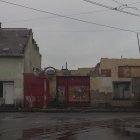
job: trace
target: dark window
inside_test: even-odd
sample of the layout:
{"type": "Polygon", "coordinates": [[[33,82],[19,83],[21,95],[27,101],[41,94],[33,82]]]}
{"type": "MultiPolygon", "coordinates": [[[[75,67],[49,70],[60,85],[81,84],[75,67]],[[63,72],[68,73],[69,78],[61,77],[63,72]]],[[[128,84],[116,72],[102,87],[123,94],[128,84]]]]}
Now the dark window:
{"type": "Polygon", "coordinates": [[[0,81],[0,97],[3,97],[3,82],[0,81]]]}
{"type": "Polygon", "coordinates": [[[130,99],[131,98],[130,91],[130,82],[114,82],[113,86],[114,84],[114,91],[113,98],[116,99],[130,99]]]}

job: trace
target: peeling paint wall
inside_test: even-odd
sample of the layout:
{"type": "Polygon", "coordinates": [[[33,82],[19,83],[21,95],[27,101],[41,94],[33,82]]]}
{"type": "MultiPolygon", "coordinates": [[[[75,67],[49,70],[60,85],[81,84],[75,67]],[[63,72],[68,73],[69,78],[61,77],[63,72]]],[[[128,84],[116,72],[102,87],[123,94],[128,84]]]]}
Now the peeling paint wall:
{"type": "MultiPolygon", "coordinates": [[[[118,96],[123,93],[124,96],[121,96],[121,101],[122,99],[124,100],[129,99],[130,96],[132,92],[131,85],[131,81],[132,77],[125,77],[127,76],[121,77],[119,75],[119,68],[122,67],[124,68],[127,67],[131,68],[131,74],[140,77],[138,68],[140,67],[140,59],[124,59],[126,58],[116,59],[102,58],[95,69],[97,74],[93,75],[91,78],[91,97],[92,105],[100,104],[100,103],[105,105],[107,102],[111,104],[112,102],[118,104],[120,103],[116,101],[113,102],[114,94],[115,90],[114,89],[114,83],[117,82],[121,84],[122,83],[130,83],[127,91],[123,89],[124,91],[122,92],[118,90],[116,93],[117,97],[118,96]]],[[[122,103],[121,105],[123,105],[122,103]]]]}
{"type": "Polygon", "coordinates": [[[39,48],[34,44],[33,43],[33,38],[32,33],[29,37],[27,45],[25,49],[24,58],[24,73],[32,73],[34,67],[35,68],[40,68],[41,70],[41,56],[39,52],[39,48]]]}
{"type": "Polygon", "coordinates": [[[121,66],[140,66],[140,59],[124,59],[126,58],[118,59],[114,59],[102,58],[100,62],[100,69],[111,69],[111,73],[112,81],[129,81],[132,79],[128,78],[119,78],[118,75],[118,67],[121,66]]]}
{"type": "MultiPolygon", "coordinates": [[[[14,82],[14,103],[15,105],[21,103],[22,100],[23,102],[23,77],[24,67],[23,58],[21,57],[17,57],[13,58],[0,58],[0,81],[7,82],[14,82]]],[[[6,93],[3,93],[3,97],[4,95],[6,93]]]]}
{"type": "Polygon", "coordinates": [[[112,89],[113,91],[112,84],[112,78],[110,77],[91,77],[90,80],[90,84],[91,100],[91,105],[93,106],[97,104],[103,102],[101,103],[109,102],[111,100],[112,96],[112,89]]]}

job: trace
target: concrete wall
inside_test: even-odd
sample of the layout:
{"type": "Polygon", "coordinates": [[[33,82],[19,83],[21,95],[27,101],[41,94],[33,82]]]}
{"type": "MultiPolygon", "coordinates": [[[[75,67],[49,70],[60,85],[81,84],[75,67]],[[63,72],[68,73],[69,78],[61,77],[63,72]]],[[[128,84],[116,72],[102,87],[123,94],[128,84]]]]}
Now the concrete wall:
{"type": "Polygon", "coordinates": [[[109,77],[91,77],[90,80],[90,89],[95,91],[98,90],[100,92],[106,92],[104,93],[112,92],[113,88],[112,87],[112,79],[109,77]]]}
{"type": "Polygon", "coordinates": [[[86,76],[90,75],[91,71],[93,71],[95,69],[91,67],[92,68],[79,68],[76,70],[71,70],[71,75],[74,76],[86,76]]]}
{"type": "Polygon", "coordinates": [[[22,57],[10,57],[12,58],[8,57],[6,58],[2,57],[1,59],[0,57],[0,81],[6,82],[9,81],[13,81],[14,83],[14,103],[15,105],[21,103],[22,100],[23,102],[23,74],[24,70],[23,59],[22,57]]]}
{"type": "Polygon", "coordinates": [[[70,70],[66,69],[60,70],[56,70],[57,74],[57,76],[65,76],[65,74],[68,74],[70,76],[86,76],[90,75],[90,73],[95,69],[91,67],[92,68],[79,68],[76,70],[70,70]]]}
{"type": "Polygon", "coordinates": [[[33,44],[33,38],[32,34],[30,34],[27,45],[25,49],[24,58],[24,72],[27,73],[31,73],[33,72],[33,68],[40,68],[41,70],[41,56],[39,52],[39,49],[36,44],[33,44]]]}
{"type": "Polygon", "coordinates": [[[102,103],[106,103],[110,101],[112,98],[112,94],[113,90],[112,85],[112,79],[109,77],[91,77],[90,80],[90,85],[91,101],[91,105],[94,106],[98,106],[98,104],[102,103]]]}
{"type": "MultiPolygon", "coordinates": [[[[113,93],[114,91],[113,86],[113,82],[130,82],[131,84],[131,78],[122,78],[118,77],[118,67],[121,66],[140,66],[140,59],[124,59],[126,58],[118,59],[114,59],[102,58],[100,61],[98,68],[99,72],[99,74],[95,75],[92,77],[91,78],[91,101],[93,102],[91,102],[93,106],[102,103],[100,104],[104,103],[104,106],[107,102],[111,103],[111,105],[119,106],[119,103],[120,105],[120,106],[124,106],[124,105],[126,102],[125,100],[123,104],[123,101],[121,101],[121,104],[117,101],[113,101],[113,93]],[[111,70],[111,75],[112,76],[108,77],[101,76],[101,70],[111,70]]],[[[128,92],[132,93],[131,92],[131,86],[130,84],[130,88],[128,92]]],[[[126,106],[129,106],[130,105],[128,101],[127,103],[128,105],[126,106]]]]}

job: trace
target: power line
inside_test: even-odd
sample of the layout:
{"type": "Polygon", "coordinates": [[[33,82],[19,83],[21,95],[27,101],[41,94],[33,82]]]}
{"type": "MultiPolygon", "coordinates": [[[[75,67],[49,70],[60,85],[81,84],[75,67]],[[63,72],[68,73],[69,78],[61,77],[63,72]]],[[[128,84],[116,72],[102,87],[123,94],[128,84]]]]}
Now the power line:
{"type": "Polygon", "coordinates": [[[119,7],[119,9],[127,9],[127,8],[135,10],[140,11],[140,9],[139,9],[136,7],[124,6],[126,7],[119,7]]]}
{"type": "Polygon", "coordinates": [[[59,14],[46,11],[34,8],[23,5],[18,4],[9,2],[8,1],[0,0],[0,2],[6,3],[12,5],[24,8],[39,12],[48,14],[60,17],[73,20],[73,21],[77,21],[81,22],[95,25],[99,26],[113,29],[127,32],[136,33],[138,33],[133,30],[125,29],[117,27],[106,25],[97,23],[90,21],[88,21],[84,20],[71,17],[65,15],[61,15],[59,14]]]}
{"type": "Polygon", "coordinates": [[[140,3],[140,2],[138,2],[127,4],[121,3],[115,0],[111,0],[114,2],[121,5],[122,6],[120,6],[117,8],[122,10],[123,9],[129,9],[127,8],[135,10],[140,11],[140,9],[139,9],[136,7],[129,6],[137,3],[140,3]]]}
{"type": "Polygon", "coordinates": [[[68,33],[66,32],[74,33],[72,32],[77,33],[82,33],[80,32],[84,33],[82,32],[88,33],[101,32],[122,32],[118,30],[51,30],[37,29],[33,29],[41,32],[52,32],[53,34],[53,32],[57,33],[58,32],[59,33],[60,32],[64,33],[62,32],[66,33],[64,32],[68,33]]]}
{"type": "Polygon", "coordinates": [[[140,3],[140,2],[136,2],[132,3],[128,4],[128,5],[132,5],[140,3]]]}
{"type": "Polygon", "coordinates": [[[117,1],[118,0],[111,0],[114,2],[123,6],[126,5],[122,3],[117,1]]]}
{"type": "Polygon", "coordinates": [[[140,3],[140,2],[135,2],[127,4],[122,3],[117,1],[118,0],[111,0],[121,5],[127,6],[126,5],[128,6],[129,4],[129,6],[132,5],[140,3]]]}
{"type": "MultiPolygon", "coordinates": [[[[51,16],[49,17],[43,17],[35,18],[25,19],[17,20],[5,21],[2,23],[9,23],[20,22],[24,22],[36,20],[46,19],[55,18],[59,16],[51,16]]],[[[103,12],[107,11],[111,11],[109,10],[98,10],[94,11],[88,12],[83,12],[75,14],[64,15],[67,16],[71,16],[82,15],[91,14],[103,12]]]]}
{"type": "Polygon", "coordinates": [[[119,4],[123,6],[128,6],[140,3],[140,2],[135,2],[127,4],[122,3],[117,1],[118,0],[111,0],[114,2],[119,4]]]}
{"type": "Polygon", "coordinates": [[[89,0],[84,0],[82,1],[88,2],[92,4],[106,8],[110,9],[111,10],[117,11],[123,13],[131,15],[138,17],[140,17],[140,15],[135,13],[125,11],[119,8],[115,7],[115,8],[110,6],[99,3],[89,0]]]}

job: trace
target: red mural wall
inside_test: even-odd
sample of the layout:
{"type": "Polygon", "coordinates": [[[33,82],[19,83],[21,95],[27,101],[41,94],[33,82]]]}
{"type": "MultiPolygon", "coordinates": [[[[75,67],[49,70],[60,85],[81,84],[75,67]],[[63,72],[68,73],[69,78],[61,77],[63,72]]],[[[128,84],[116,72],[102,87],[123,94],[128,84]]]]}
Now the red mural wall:
{"type": "Polygon", "coordinates": [[[47,79],[45,78],[44,73],[42,73],[38,76],[40,77],[35,77],[34,74],[30,73],[26,73],[25,75],[24,73],[24,107],[27,108],[41,108],[46,107],[49,103],[49,83],[47,79]]]}
{"type": "Polygon", "coordinates": [[[90,77],[88,76],[58,76],[57,79],[57,83],[56,81],[57,87],[57,94],[58,102],[64,102],[68,105],[89,105],[90,103],[90,77]]]}

